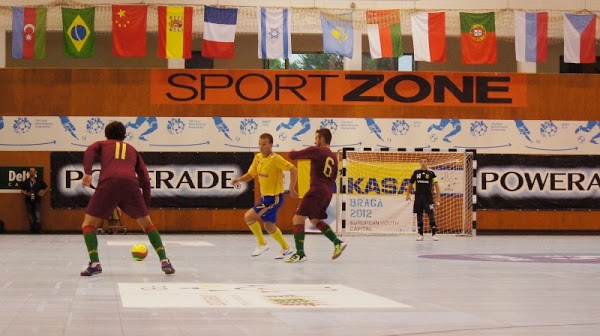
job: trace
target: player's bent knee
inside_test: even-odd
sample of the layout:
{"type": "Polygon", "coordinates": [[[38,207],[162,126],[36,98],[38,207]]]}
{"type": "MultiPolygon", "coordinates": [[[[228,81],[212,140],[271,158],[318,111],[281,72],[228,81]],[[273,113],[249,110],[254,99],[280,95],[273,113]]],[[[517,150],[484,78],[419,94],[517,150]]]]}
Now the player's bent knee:
{"type": "Polygon", "coordinates": [[[144,231],[145,232],[148,227],[152,225],[152,223],[151,219],[149,215],[136,219],[138,224],[144,231]]]}
{"type": "Polygon", "coordinates": [[[254,209],[250,209],[245,213],[244,218],[245,221],[248,225],[253,223],[254,221],[258,221],[260,218],[256,212],[255,213],[254,209]]]}
{"type": "Polygon", "coordinates": [[[92,216],[88,214],[85,214],[84,220],[82,224],[82,228],[86,227],[87,226],[93,226],[97,228],[101,223],[102,221],[102,219],[97,217],[92,216]]]}
{"type": "Polygon", "coordinates": [[[271,223],[264,223],[265,230],[270,234],[275,233],[277,229],[277,227],[275,223],[269,222],[271,223]]]}

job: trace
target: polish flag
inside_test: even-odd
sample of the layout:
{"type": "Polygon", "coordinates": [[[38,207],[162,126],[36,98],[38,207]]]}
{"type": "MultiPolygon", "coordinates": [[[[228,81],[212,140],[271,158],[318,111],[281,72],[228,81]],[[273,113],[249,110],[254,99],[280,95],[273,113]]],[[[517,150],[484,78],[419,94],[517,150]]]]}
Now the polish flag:
{"type": "Polygon", "coordinates": [[[411,15],[411,22],[415,61],[438,62],[446,62],[446,41],[445,12],[435,12],[429,13],[425,12],[421,12],[411,15]]]}

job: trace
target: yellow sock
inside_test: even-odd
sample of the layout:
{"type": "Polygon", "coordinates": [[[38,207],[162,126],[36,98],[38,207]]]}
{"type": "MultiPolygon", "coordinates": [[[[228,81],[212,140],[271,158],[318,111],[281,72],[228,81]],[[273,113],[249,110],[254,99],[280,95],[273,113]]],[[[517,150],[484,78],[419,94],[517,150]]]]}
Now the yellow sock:
{"type": "Polygon", "coordinates": [[[258,221],[254,221],[248,225],[250,229],[257,239],[259,245],[265,245],[268,243],[267,242],[263,234],[261,225],[258,221]]]}
{"type": "Polygon", "coordinates": [[[276,228],[276,231],[270,234],[270,236],[274,239],[281,245],[282,249],[288,249],[289,247],[289,245],[283,236],[282,233],[279,228],[276,228]]]}

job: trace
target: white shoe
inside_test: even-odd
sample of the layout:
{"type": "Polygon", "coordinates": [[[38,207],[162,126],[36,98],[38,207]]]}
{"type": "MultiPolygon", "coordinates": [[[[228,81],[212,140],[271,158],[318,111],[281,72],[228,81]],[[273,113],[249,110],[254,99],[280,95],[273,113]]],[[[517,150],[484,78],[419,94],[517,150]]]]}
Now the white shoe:
{"type": "Polygon", "coordinates": [[[438,235],[434,235],[432,237],[434,242],[435,241],[439,241],[438,237],[436,236],[438,235]]]}
{"type": "Polygon", "coordinates": [[[423,241],[424,239],[423,235],[419,235],[417,239],[415,240],[418,241],[423,241]]]}
{"type": "Polygon", "coordinates": [[[261,255],[261,254],[269,249],[269,246],[265,244],[266,245],[258,245],[254,251],[253,251],[252,255],[253,257],[261,255]]]}
{"type": "Polygon", "coordinates": [[[287,248],[289,249],[282,249],[280,252],[274,259],[283,259],[287,256],[292,254],[293,252],[291,248],[287,248]]]}

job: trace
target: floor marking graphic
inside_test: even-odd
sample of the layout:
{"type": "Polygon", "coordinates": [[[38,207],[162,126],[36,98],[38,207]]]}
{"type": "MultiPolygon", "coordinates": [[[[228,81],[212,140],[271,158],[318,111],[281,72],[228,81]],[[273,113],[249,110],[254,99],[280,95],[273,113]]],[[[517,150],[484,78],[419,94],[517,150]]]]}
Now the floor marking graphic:
{"type": "Polygon", "coordinates": [[[242,284],[220,283],[118,283],[123,308],[279,308],[309,308],[313,309],[332,308],[410,308],[411,306],[376,295],[339,284],[242,284]]]}

